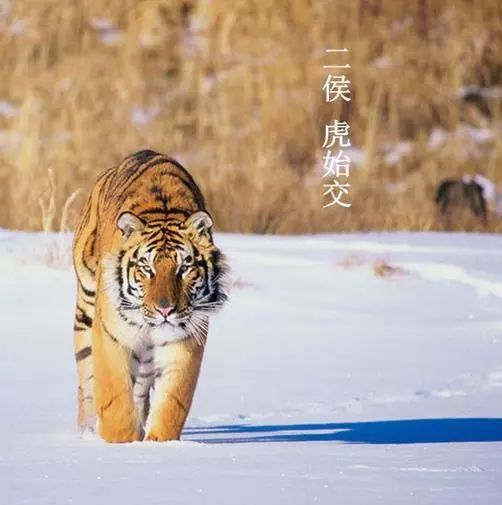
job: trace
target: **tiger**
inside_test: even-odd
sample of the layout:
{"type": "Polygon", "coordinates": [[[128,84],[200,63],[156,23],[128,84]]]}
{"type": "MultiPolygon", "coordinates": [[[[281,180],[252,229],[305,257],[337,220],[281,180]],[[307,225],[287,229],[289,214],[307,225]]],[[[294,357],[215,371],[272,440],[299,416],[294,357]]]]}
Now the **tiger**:
{"type": "Polygon", "coordinates": [[[206,208],[204,198],[194,179],[182,165],[170,157],[151,150],[143,150],[127,156],[121,163],[99,173],[76,228],[73,243],[73,259],[77,289],[74,329],[74,347],[78,378],[78,427],[80,432],[95,431],[108,443],[123,443],[143,440],[164,441],[179,439],[191,405],[198,379],[208,332],[210,315],[220,310],[228,299],[228,260],[213,240],[213,220],[206,208]]]}

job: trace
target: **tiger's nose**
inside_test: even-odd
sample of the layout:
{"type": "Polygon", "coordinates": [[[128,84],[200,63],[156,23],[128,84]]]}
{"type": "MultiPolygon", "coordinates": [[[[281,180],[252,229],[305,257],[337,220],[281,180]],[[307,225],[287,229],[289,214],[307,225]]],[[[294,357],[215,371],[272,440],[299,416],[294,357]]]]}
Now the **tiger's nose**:
{"type": "Polygon", "coordinates": [[[169,300],[166,298],[161,298],[158,303],[156,307],[156,309],[162,316],[167,318],[171,313],[175,310],[174,307],[169,304],[169,300]]]}
{"type": "Polygon", "coordinates": [[[162,316],[166,318],[175,310],[174,307],[156,307],[156,309],[162,316]]]}

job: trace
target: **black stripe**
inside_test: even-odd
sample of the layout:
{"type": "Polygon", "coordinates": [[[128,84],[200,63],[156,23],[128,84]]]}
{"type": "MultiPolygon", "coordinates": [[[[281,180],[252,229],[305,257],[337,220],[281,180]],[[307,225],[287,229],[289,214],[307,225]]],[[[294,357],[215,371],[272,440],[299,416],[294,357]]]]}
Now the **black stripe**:
{"type": "Polygon", "coordinates": [[[166,158],[160,157],[152,160],[150,159],[147,163],[141,164],[137,167],[137,171],[133,173],[131,169],[134,167],[127,170],[123,181],[119,181],[118,183],[113,186],[115,190],[120,184],[124,184],[124,186],[121,190],[122,194],[124,192],[140,177],[149,169],[157,165],[164,163],[166,158]]]}
{"type": "Polygon", "coordinates": [[[77,306],[77,315],[76,313],[75,319],[77,322],[83,324],[84,326],[91,327],[93,322],[92,318],[84,311],[81,307],[77,306]],[[79,315],[78,311],[81,311],[79,315]]]}
{"type": "Polygon", "coordinates": [[[148,253],[149,253],[157,249],[158,249],[162,248],[163,244],[163,240],[161,239],[157,239],[145,246],[145,252],[148,253]]]}
{"type": "Polygon", "coordinates": [[[210,292],[209,282],[210,282],[208,269],[208,265],[203,255],[200,255],[202,259],[197,262],[198,266],[202,266],[204,273],[205,280],[204,295],[207,296],[210,292]]]}
{"type": "Polygon", "coordinates": [[[74,245],[78,242],[78,238],[79,238],[82,231],[87,225],[89,220],[89,216],[91,209],[91,203],[90,198],[86,203],[85,207],[82,212],[82,216],[77,227],[75,231],[74,240],[74,245]]]}
{"type": "Polygon", "coordinates": [[[97,232],[95,227],[87,237],[84,243],[83,248],[83,253],[81,257],[82,264],[86,270],[90,272],[94,275],[96,270],[90,266],[86,259],[87,254],[92,259],[94,255],[94,250],[97,232]],[[90,240],[90,245],[88,244],[90,240]],[[87,250],[90,248],[90,251],[87,250]]]}
{"type": "Polygon", "coordinates": [[[161,203],[162,204],[162,208],[164,213],[167,213],[168,206],[169,200],[168,196],[163,192],[161,188],[155,185],[151,188],[151,192],[154,196],[154,200],[161,203]],[[156,189],[152,189],[154,188],[158,188],[158,190],[156,189]]]}
{"type": "Polygon", "coordinates": [[[89,252],[90,256],[94,256],[96,242],[97,232],[95,227],[94,229],[88,238],[85,245],[89,247],[89,252]],[[90,240],[90,244],[88,245],[89,240],[90,240]]]}
{"type": "Polygon", "coordinates": [[[172,207],[168,209],[168,213],[170,214],[172,213],[183,214],[183,215],[188,217],[189,216],[193,213],[189,211],[189,210],[177,207],[172,207]]]}
{"type": "Polygon", "coordinates": [[[173,399],[181,409],[186,413],[188,412],[188,410],[185,406],[179,399],[178,397],[171,393],[166,394],[173,399]]]}
{"type": "Polygon", "coordinates": [[[151,158],[160,154],[150,149],[144,149],[146,150],[141,150],[134,153],[126,157],[126,159],[135,158],[139,163],[143,163],[147,161],[151,158]]]}
{"type": "Polygon", "coordinates": [[[203,211],[205,208],[205,202],[202,194],[198,186],[193,178],[187,170],[178,162],[172,158],[166,157],[167,161],[172,164],[176,166],[188,179],[190,184],[194,187],[190,188],[196,199],[198,205],[203,211]]]}
{"type": "Polygon", "coordinates": [[[122,251],[119,252],[118,259],[115,274],[116,281],[118,282],[120,290],[119,293],[121,299],[127,299],[124,292],[124,279],[123,272],[122,261],[125,255],[125,251],[120,250],[122,251]]]}
{"type": "Polygon", "coordinates": [[[81,260],[82,258],[82,264],[86,270],[92,274],[93,277],[95,274],[95,269],[91,268],[88,264],[85,258],[85,255],[82,255],[81,260]]]}
{"type": "Polygon", "coordinates": [[[199,190],[194,181],[185,169],[183,174],[189,177],[186,179],[179,175],[174,173],[165,174],[176,179],[182,182],[184,186],[188,188],[195,198],[197,205],[204,208],[204,201],[202,195],[199,190]]]}
{"type": "Polygon", "coordinates": [[[113,171],[117,170],[117,166],[113,165],[115,166],[107,167],[109,168],[105,169],[100,173],[98,175],[96,179],[96,182],[100,181],[102,179],[107,175],[113,171]]]}
{"type": "Polygon", "coordinates": [[[166,209],[165,208],[157,207],[153,207],[141,211],[137,216],[140,217],[146,214],[164,214],[166,213],[166,209]]]}
{"type": "Polygon", "coordinates": [[[79,286],[82,290],[82,291],[87,297],[92,298],[96,295],[95,291],[93,290],[88,289],[85,287],[80,279],[78,279],[78,282],[79,286]]]}
{"type": "Polygon", "coordinates": [[[80,361],[90,356],[92,352],[91,347],[92,346],[87,346],[83,348],[75,354],[76,361],[80,361]]]}
{"type": "Polygon", "coordinates": [[[110,332],[106,327],[103,322],[104,321],[100,320],[102,326],[105,332],[110,339],[114,342],[118,344],[119,342],[117,338],[113,335],[110,332]]]}

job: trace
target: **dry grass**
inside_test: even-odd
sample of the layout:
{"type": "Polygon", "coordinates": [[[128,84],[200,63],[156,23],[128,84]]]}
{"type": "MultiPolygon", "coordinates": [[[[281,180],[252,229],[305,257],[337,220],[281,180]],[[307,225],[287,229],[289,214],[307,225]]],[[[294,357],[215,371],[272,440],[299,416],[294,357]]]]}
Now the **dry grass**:
{"type": "MultiPolygon", "coordinates": [[[[202,186],[219,229],[228,231],[272,233],[385,229],[441,230],[431,199],[438,179],[480,171],[502,185],[502,143],[500,133],[501,100],[490,95],[482,107],[459,97],[459,88],[474,85],[491,88],[502,85],[502,5],[499,0],[437,2],[430,0],[361,0],[341,3],[330,0],[242,0],[238,1],[122,0],[94,1],[21,0],[0,3],[0,50],[1,62],[0,97],[18,109],[0,112],[0,226],[28,229],[58,229],[74,225],[83,196],[93,183],[96,173],[136,149],[151,148],[171,154],[187,166],[202,186]],[[364,162],[351,173],[351,209],[323,209],[321,164],[323,125],[335,118],[350,122],[353,144],[365,152],[364,162]],[[324,76],[325,48],[350,46],[352,101],[349,105],[324,103],[321,88],[324,76]],[[475,141],[465,135],[465,126],[491,130],[494,137],[475,141]],[[392,162],[387,146],[408,141],[405,154],[392,162]],[[456,133],[430,147],[431,134],[438,129],[456,133]]],[[[456,226],[470,230],[481,229],[478,223],[462,218],[456,226]]],[[[492,219],[487,230],[502,231],[502,225],[492,219]]]]}
{"type": "Polygon", "coordinates": [[[366,262],[365,258],[359,255],[355,254],[349,254],[341,259],[336,265],[342,268],[347,269],[355,268],[363,266],[366,262]]]}
{"type": "Polygon", "coordinates": [[[391,264],[388,259],[383,258],[373,259],[356,254],[349,254],[337,262],[337,266],[346,269],[352,269],[370,266],[375,276],[385,278],[390,278],[403,275],[407,273],[406,270],[398,266],[391,264]]]}
{"type": "Polygon", "coordinates": [[[391,264],[386,260],[376,260],[372,265],[373,270],[374,274],[378,277],[388,278],[405,274],[407,272],[402,268],[391,264]]]}

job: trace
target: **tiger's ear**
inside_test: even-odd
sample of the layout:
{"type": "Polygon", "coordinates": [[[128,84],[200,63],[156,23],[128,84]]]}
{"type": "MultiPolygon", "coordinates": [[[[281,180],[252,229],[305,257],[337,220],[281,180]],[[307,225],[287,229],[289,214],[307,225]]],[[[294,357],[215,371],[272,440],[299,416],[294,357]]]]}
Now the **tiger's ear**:
{"type": "Polygon", "coordinates": [[[184,223],[185,227],[189,233],[194,239],[199,240],[205,238],[208,240],[211,240],[211,230],[213,223],[212,219],[208,213],[204,211],[198,211],[190,216],[184,223]]]}
{"type": "Polygon", "coordinates": [[[131,234],[136,231],[140,231],[144,228],[145,224],[142,220],[132,213],[130,212],[122,212],[117,220],[117,226],[121,231],[124,239],[128,239],[131,234]]]}

